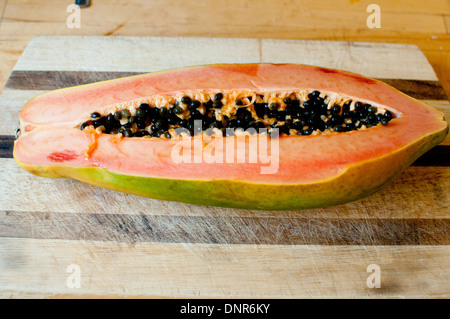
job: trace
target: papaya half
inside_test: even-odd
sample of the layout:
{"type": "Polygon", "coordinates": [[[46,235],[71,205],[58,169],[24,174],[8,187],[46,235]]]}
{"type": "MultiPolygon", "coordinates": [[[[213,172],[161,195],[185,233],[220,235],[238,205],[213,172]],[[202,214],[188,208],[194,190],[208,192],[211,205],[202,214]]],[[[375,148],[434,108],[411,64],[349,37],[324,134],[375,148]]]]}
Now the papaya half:
{"type": "Polygon", "coordinates": [[[40,176],[73,178],[97,186],[157,199],[215,206],[270,210],[300,209],[335,205],[356,200],[374,193],[390,182],[421,155],[444,140],[449,130],[442,113],[430,106],[404,94],[382,82],[345,71],[296,64],[237,64],[195,66],[140,75],[56,90],[35,97],[24,106],[20,114],[20,135],[14,144],[14,158],[23,169],[40,176]]]}

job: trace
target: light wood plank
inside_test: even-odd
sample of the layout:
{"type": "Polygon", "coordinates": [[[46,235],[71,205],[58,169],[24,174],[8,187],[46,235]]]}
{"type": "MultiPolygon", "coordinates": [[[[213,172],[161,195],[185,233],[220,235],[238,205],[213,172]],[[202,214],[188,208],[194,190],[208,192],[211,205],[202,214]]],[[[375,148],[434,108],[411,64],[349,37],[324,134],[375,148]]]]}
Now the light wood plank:
{"type": "Polygon", "coordinates": [[[15,70],[27,70],[104,71],[150,72],[193,65],[223,63],[240,63],[259,62],[258,40],[254,39],[186,38],[166,38],[150,37],[146,38],[132,37],[38,37],[31,42],[17,63],[15,70]]]}
{"type": "MultiPolygon", "coordinates": [[[[320,30],[311,30],[307,32],[301,33],[301,36],[294,31],[288,30],[284,30],[281,32],[274,32],[271,30],[267,30],[246,34],[241,30],[235,33],[214,33],[215,36],[254,37],[260,37],[263,33],[266,37],[290,39],[294,38],[340,40],[357,41],[396,42],[418,44],[425,53],[439,74],[444,86],[449,93],[450,91],[450,80],[446,77],[450,73],[445,70],[447,63],[441,62],[442,59],[435,57],[436,53],[445,55],[444,59],[448,60],[450,56],[450,35],[437,37],[421,34],[405,34],[393,32],[386,32],[377,35],[372,32],[355,32],[349,31],[340,35],[334,31],[320,30]]],[[[76,35],[80,35],[103,34],[102,25],[76,30],[64,28],[64,30],[59,30],[51,23],[46,30],[46,25],[30,25],[26,24],[14,26],[12,32],[17,33],[17,29],[20,29],[23,35],[29,27],[31,34],[19,42],[28,43],[36,33],[36,30],[42,30],[39,34],[56,35],[66,34],[71,36],[76,35]]],[[[146,36],[150,34],[166,36],[164,35],[177,36],[181,35],[194,36],[205,36],[205,34],[199,33],[183,33],[184,28],[180,24],[178,33],[165,33],[160,31],[163,29],[156,29],[146,28],[145,31],[141,30],[132,30],[120,34],[123,35],[139,35],[146,36]]],[[[17,58],[13,58],[11,62],[7,61],[12,58],[8,56],[4,64],[0,65],[0,69],[4,75],[1,79],[0,85],[6,82],[7,77],[17,58]]],[[[0,41],[0,47],[8,42],[0,41]]],[[[15,36],[11,41],[18,41],[15,36]]],[[[0,32],[0,40],[2,37],[3,32],[0,32]]]]}
{"type": "Polygon", "coordinates": [[[323,66],[350,71],[374,78],[397,79],[437,80],[435,73],[422,52],[415,46],[408,45],[390,44],[359,43],[315,41],[281,40],[267,40],[263,39],[261,43],[262,58],[262,62],[283,63],[299,63],[323,66]]]}
{"type": "Polygon", "coordinates": [[[356,202],[326,208],[287,212],[276,212],[210,207],[155,200],[108,190],[89,185],[70,179],[51,179],[34,176],[21,169],[13,159],[0,159],[0,185],[3,190],[0,194],[0,208],[5,211],[34,212],[55,212],[89,214],[93,213],[106,214],[136,214],[161,215],[246,217],[257,216],[261,217],[326,218],[449,218],[450,196],[445,190],[450,188],[450,167],[411,167],[402,174],[391,185],[377,193],[356,202]]]}
{"type": "Polygon", "coordinates": [[[315,246],[194,245],[138,243],[132,244],[101,242],[87,242],[56,240],[38,240],[1,238],[0,245],[3,257],[0,267],[0,294],[3,298],[38,297],[59,298],[74,297],[125,297],[232,298],[272,298],[351,297],[392,297],[449,298],[450,246],[410,247],[363,246],[362,247],[346,246],[333,247],[315,246]],[[378,264],[381,270],[381,288],[369,289],[366,284],[369,275],[366,271],[369,264],[378,264]],[[67,288],[66,283],[69,274],[66,268],[74,263],[80,267],[81,288],[67,288]]]}
{"type": "Polygon", "coordinates": [[[243,63],[247,62],[302,63],[349,70],[370,77],[418,80],[437,80],[435,73],[420,50],[414,46],[391,44],[350,43],[346,42],[266,40],[245,39],[163,38],[117,37],[112,38],[98,37],[39,37],[32,41],[16,65],[15,70],[41,70],[50,71],[54,70],[77,71],[143,71],[147,72],[189,65],[216,63],[243,63]],[[136,49],[124,51],[123,46],[136,49]]]}

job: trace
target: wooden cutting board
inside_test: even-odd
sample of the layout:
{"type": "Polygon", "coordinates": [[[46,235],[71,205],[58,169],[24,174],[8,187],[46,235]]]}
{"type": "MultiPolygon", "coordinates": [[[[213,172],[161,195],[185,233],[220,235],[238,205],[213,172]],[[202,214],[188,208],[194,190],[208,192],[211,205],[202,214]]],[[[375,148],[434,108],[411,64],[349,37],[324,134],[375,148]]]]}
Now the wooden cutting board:
{"type": "Polygon", "coordinates": [[[303,63],[347,70],[380,79],[419,99],[423,100],[450,115],[450,104],[431,66],[417,47],[408,45],[340,42],[199,38],[98,37],[38,37],[31,42],[16,65],[0,97],[0,108],[3,119],[0,124],[0,297],[154,297],[223,298],[380,297],[450,297],[450,243],[449,196],[450,182],[449,139],[421,158],[388,187],[369,197],[349,204],[319,209],[273,212],[207,207],[148,199],[99,188],[68,179],[47,179],[34,176],[20,169],[12,157],[12,147],[20,109],[32,97],[49,90],[140,73],[199,64],[261,62],[303,63]],[[368,266],[372,264],[379,265],[381,288],[368,288],[368,266]],[[70,280],[79,275],[80,285],[73,287],[70,280]]]}

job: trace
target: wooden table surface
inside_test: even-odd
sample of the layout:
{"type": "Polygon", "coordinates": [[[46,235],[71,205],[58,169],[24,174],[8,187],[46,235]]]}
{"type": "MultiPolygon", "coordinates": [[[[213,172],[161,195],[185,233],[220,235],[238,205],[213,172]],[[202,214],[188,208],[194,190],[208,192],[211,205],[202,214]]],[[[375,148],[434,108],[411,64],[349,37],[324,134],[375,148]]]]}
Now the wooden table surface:
{"type": "Polygon", "coordinates": [[[110,0],[92,0],[90,6],[81,10],[81,28],[69,28],[65,22],[71,13],[67,13],[67,6],[72,1],[50,0],[45,1],[29,0],[0,0],[0,87],[3,87],[17,60],[32,38],[39,35],[90,35],[177,36],[228,37],[294,39],[362,41],[415,44],[422,50],[430,62],[446,91],[450,93],[450,0],[444,0],[379,0],[374,3],[380,5],[381,15],[381,27],[369,29],[366,22],[371,13],[367,13],[367,6],[374,2],[368,0],[326,0],[322,1],[308,0],[257,0],[211,0],[207,1],[189,0],[134,0],[130,1],[110,0]]]}
{"type": "MultiPolygon", "coordinates": [[[[81,265],[88,284],[97,288],[94,292],[88,289],[81,291],[83,297],[113,297],[136,296],[136,292],[143,291],[142,297],[159,297],[154,293],[160,291],[162,297],[369,297],[448,297],[450,292],[449,282],[448,208],[445,190],[448,184],[448,167],[436,167],[438,178],[421,185],[432,191],[423,193],[417,188],[414,197],[425,197],[430,193],[442,192],[437,210],[426,211],[419,205],[415,206],[403,191],[398,192],[410,204],[381,212],[383,220],[389,220],[394,229],[409,229],[435,237],[434,229],[442,230],[441,242],[407,243],[399,246],[379,245],[300,245],[260,245],[246,241],[219,248],[217,243],[181,244],[175,240],[158,242],[144,240],[131,243],[96,240],[85,241],[63,240],[77,230],[62,229],[60,238],[49,225],[58,220],[45,212],[54,209],[62,212],[68,222],[82,216],[91,229],[117,226],[117,217],[113,211],[105,211],[104,218],[88,215],[92,206],[81,206],[75,201],[63,202],[63,209],[36,198],[24,198],[20,205],[5,205],[1,224],[3,233],[22,231],[44,236],[39,240],[4,236],[0,244],[0,282],[10,284],[0,288],[0,296],[15,297],[33,296],[68,297],[64,285],[67,272],[54,270],[75,262],[81,265]],[[370,290],[365,286],[367,265],[372,262],[384,266],[383,288],[379,290],[370,290]],[[42,209],[32,214],[25,214],[32,200],[42,209]],[[6,290],[15,283],[28,283],[40,289],[25,286],[18,290],[6,290]],[[141,281],[150,271],[156,276],[149,282],[141,281]],[[128,273],[127,284],[116,285],[124,279],[118,273],[128,273]],[[44,238],[46,234],[54,240],[50,246],[44,238]],[[184,268],[175,260],[185,260],[184,268]],[[55,286],[62,295],[54,295],[55,286]],[[21,220],[18,229],[13,222],[21,220]],[[285,278],[296,278],[291,283],[285,278]],[[47,266],[50,259],[54,267],[47,266]],[[321,276],[311,276],[319,271],[321,276]]],[[[313,1],[265,0],[244,2],[235,0],[191,1],[161,0],[145,1],[93,0],[90,7],[81,9],[81,28],[68,28],[66,22],[68,1],[0,0],[0,87],[4,86],[22,52],[35,36],[46,35],[154,36],[178,36],[363,41],[415,44],[423,51],[445,90],[450,96],[450,0],[423,1],[376,1],[381,9],[381,29],[367,28],[367,6],[374,1],[313,1]]],[[[252,212],[228,211],[229,215],[195,207],[189,212],[173,212],[165,206],[171,203],[153,201],[154,209],[165,216],[156,216],[154,227],[172,227],[179,214],[182,222],[193,216],[198,229],[212,217],[220,219],[219,228],[225,219],[233,221],[228,233],[249,228],[247,217],[255,217],[252,212]]],[[[317,211],[301,216],[296,214],[283,216],[298,218],[311,228],[311,222],[323,223],[320,217],[351,218],[370,220],[381,216],[367,215],[363,207],[380,207],[369,200],[359,209],[320,211],[322,215],[316,216],[317,211]]],[[[409,185],[430,169],[418,166],[413,168],[393,185],[391,192],[409,185]]],[[[3,161],[11,166],[2,165],[3,180],[15,180],[20,172],[11,158],[3,161]]],[[[28,85],[13,75],[2,93],[17,93],[17,88],[28,85]]],[[[50,197],[66,187],[49,181],[34,180],[27,176],[27,182],[45,188],[46,183],[55,188],[50,197]]],[[[275,214],[261,212],[258,220],[266,229],[276,221],[275,214]]],[[[16,66],[16,75],[37,71],[23,61],[16,66]]],[[[137,224],[139,217],[120,214],[127,228],[137,224]]],[[[2,191],[4,200],[15,191],[13,186],[2,191]]],[[[143,204],[139,198],[126,197],[125,202],[143,204]]],[[[90,60],[82,62],[94,69],[97,64],[90,60]]],[[[337,223],[335,228],[344,234],[346,230],[337,223]]],[[[28,53],[34,60],[47,58],[28,53]]],[[[78,71],[59,65],[62,71],[78,71]]],[[[448,102],[438,104],[448,111],[448,102]]],[[[89,200],[96,201],[93,189],[89,200]]],[[[1,128],[13,125],[3,122],[1,128]]],[[[409,63],[413,69],[418,63],[409,63]]],[[[1,134],[11,131],[4,128],[1,134]]],[[[393,195],[386,191],[386,197],[393,195]]],[[[399,240],[410,241],[408,237],[399,240]]]]}

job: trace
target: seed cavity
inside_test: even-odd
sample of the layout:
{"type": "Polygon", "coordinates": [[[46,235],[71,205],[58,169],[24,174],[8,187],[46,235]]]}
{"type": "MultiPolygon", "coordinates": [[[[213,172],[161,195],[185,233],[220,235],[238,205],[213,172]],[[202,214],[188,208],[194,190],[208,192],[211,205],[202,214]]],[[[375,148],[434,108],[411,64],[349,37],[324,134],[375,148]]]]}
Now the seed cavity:
{"type": "Polygon", "coordinates": [[[395,117],[393,113],[381,107],[343,97],[333,93],[328,94],[317,90],[309,91],[264,93],[252,92],[215,92],[211,94],[186,94],[177,98],[160,98],[153,101],[144,102],[133,108],[129,107],[115,110],[107,113],[98,111],[91,113],[90,118],[79,125],[79,129],[85,130],[91,127],[105,134],[120,134],[124,137],[148,137],[167,138],[190,136],[204,133],[209,136],[218,134],[224,136],[261,133],[273,137],[293,135],[310,135],[342,133],[368,129],[377,125],[386,126],[395,117]]]}

